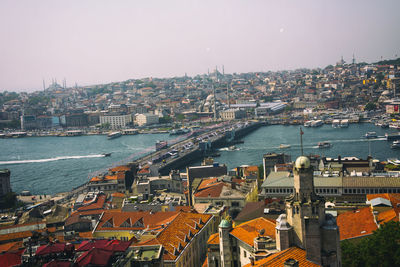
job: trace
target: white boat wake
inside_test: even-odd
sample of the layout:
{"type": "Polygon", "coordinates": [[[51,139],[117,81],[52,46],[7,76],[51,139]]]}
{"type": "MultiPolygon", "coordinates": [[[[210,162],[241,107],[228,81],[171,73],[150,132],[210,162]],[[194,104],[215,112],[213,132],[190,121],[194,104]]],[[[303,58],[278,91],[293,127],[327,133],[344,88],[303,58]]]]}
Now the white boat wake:
{"type": "Polygon", "coordinates": [[[0,165],[23,164],[28,163],[38,163],[56,161],[60,160],[73,159],[92,158],[106,157],[105,156],[104,154],[95,154],[95,155],[75,156],[67,156],[50,158],[46,159],[26,160],[6,161],[0,161],[0,165]]]}

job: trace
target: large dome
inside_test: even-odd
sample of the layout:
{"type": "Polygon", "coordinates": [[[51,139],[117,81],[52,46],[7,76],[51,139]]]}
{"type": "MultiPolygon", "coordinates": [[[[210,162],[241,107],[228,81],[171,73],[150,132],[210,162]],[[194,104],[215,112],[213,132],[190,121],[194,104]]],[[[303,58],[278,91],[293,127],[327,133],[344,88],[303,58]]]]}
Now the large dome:
{"type": "Polygon", "coordinates": [[[301,157],[298,157],[295,163],[295,167],[298,169],[301,169],[310,168],[310,162],[309,158],[304,156],[299,156],[301,157]]]}

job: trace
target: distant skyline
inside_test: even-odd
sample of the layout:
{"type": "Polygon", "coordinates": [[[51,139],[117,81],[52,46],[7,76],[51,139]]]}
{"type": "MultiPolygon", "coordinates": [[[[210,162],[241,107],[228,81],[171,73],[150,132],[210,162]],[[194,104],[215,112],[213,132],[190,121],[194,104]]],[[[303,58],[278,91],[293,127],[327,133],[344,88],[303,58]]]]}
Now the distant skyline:
{"type": "Polygon", "coordinates": [[[349,63],[354,52],[357,62],[371,62],[400,57],[399,15],[400,1],[396,0],[373,1],[369,0],[338,0],[332,1],[310,0],[299,1],[241,0],[168,0],[131,1],[83,0],[1,0],[0,8],[0,91],[41,91],[43,78],[48,86],[54,77],[61,84],[65,77],[68,86],[97,84],[149,77],[168,77],[203,74],[225,65],[225,73],[288,70],[300,68],[316,68],[334,64],[342,57],[349,63]]]}

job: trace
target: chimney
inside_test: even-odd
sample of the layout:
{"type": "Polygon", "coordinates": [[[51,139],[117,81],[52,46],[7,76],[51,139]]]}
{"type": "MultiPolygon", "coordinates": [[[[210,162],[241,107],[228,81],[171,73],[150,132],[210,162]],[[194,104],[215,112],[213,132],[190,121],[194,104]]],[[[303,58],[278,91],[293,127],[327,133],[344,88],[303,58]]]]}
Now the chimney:
{"type": "Polygon", "coordinates": [[[338,159],[338,163],[341,163],[341,156],[339,154],[338,159]]]}
{"type": "Polygon", "coordinates": [[[299,267],[299,262],[297,260],[290,258],[285,261],[283,266],[286,267],[299,267]]]}
{"type": "Polygon", "coordinates": [[[254,257],[250,256],[252,257],[249,257],[251,266],[254,266],[255,261],[254,257]]]}

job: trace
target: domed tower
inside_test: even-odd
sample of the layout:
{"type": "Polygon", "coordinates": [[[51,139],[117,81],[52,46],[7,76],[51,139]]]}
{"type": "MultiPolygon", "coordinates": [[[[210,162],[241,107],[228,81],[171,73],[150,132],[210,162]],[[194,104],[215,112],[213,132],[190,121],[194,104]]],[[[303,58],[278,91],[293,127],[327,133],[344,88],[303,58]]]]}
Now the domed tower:
{"type": "Polygon", "coordinates": [[[229,234],[232,228],[231,220],[223,219],[219,225],[219,235],[220,243],[221,263],[221,267],[229,267],[233,265],[232,249],[231,246],[230,238],[229,234]]]}
{"type": "MultiPolygon", "coordinates": [[[[293,233],[292,238],[293,244],[306,250],[307,259],[318,264],[323,264],[323,254],[325,254],[323,244],[327,243],[322,241],[323,237],[322,228],[325,224],[325,199],[315,194],[314,189],[313,170],[310,163],[310,160],[304,156],[300,156],[296,161],[293,169],[294,179],[294,194],[286,199],[286,205],[287,221],[289,225],[293,227],[293,233]]],[[[335,243],[335,248],[337,247],[335,243]]]]}

